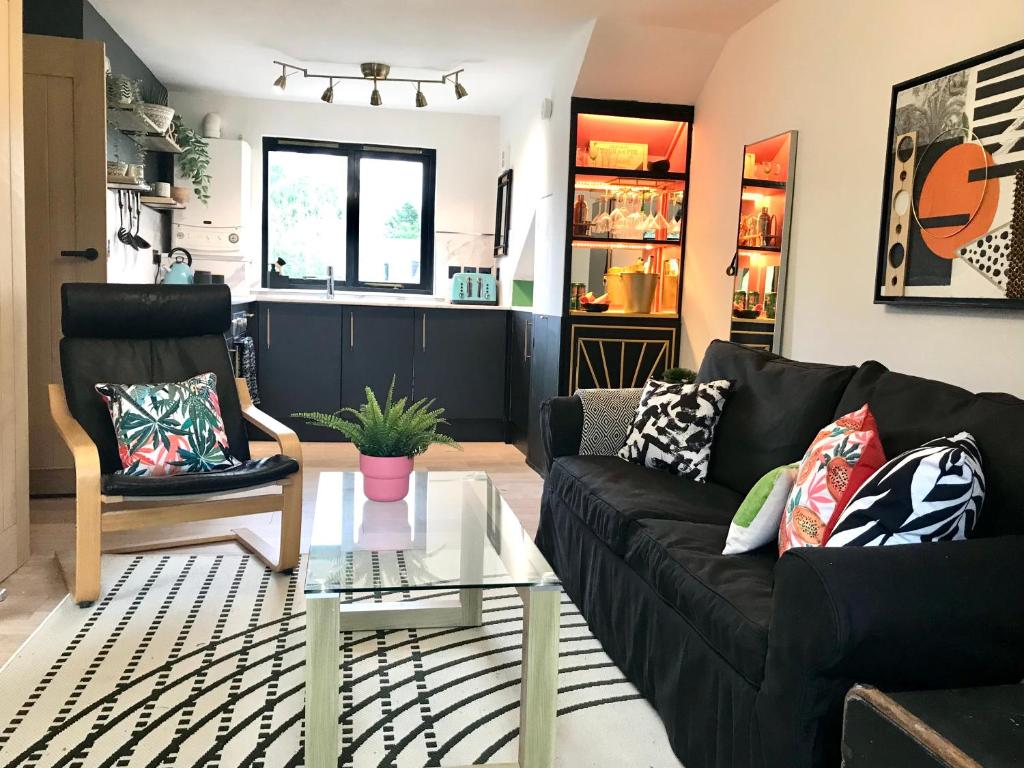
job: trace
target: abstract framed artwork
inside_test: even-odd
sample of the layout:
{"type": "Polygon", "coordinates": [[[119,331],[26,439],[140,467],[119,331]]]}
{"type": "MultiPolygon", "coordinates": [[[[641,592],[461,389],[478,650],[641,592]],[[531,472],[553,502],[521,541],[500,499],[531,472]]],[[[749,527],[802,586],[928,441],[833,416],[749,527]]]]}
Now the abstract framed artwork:
{"type": "Polygon", "coordinates": [[[1024,309],[1024,41],[1019,42],[893,86],[874,301],[889,304],[939,304],[1024,309]]]}

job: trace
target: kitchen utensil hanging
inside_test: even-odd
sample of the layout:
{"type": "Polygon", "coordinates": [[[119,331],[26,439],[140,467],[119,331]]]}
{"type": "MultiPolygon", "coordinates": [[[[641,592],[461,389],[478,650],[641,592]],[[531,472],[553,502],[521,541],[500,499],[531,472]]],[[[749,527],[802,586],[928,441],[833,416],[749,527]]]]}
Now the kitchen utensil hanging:
{"type": "Polygon", "coordinates": [[[117,238],[122,244],[131,245],[130,236],[130,232],[126,229],[124,220],[125,216],[125,191],[119,190],[117,194],[120,217],[120,227],[117,233],[117,238]]]}
{"type": "Polygon", "coordinates": [[[135,231],[133,237],[134,247],[138,250],[151,249],[150,243],[140,236],[141,220],[141,204],[140,200],[141,196],[140,192],[135,191],[130,193],[134,204],[136,217],[135,231]]]}

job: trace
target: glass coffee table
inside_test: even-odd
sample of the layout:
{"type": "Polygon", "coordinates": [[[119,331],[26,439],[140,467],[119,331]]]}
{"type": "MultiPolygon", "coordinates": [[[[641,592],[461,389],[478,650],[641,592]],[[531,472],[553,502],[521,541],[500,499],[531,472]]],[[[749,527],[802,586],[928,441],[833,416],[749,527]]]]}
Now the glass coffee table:
{"type": "Polygon", "coordinates": [[[364,497],[359,472],[325,472],[320,475],[304,591],[306,602],[306,683],[305,762],[312,768],[336,768],[338,758],[340,631],[480,626],[483,589],[516,587],[524,605],[518,763],[501,764],[501,768],[552,768],[554,763],[561,583],[487,475],[481,472],[415,472],[406,499],[389,503],[371,502],[364,497]],[[429,590],[457,591],[459,597],[379,601],[375,598],[429,590]]]}

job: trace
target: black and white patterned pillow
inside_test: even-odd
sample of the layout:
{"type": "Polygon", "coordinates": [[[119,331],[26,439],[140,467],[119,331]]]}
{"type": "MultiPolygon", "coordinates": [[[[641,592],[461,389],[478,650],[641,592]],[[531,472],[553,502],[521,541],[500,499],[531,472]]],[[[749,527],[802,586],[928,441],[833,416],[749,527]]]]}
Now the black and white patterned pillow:
{"type": "Polygon", "coordinates": [[[883,465],[855,493],[826,540],[825,546],[876,546],[964,539],[975,525],[985,497],[985,483],[980,452],[972,435],[962,432],[954,436],[935,439],[918,448],[907,451],[883,465]]]}
{"type": "Polygon", "coordinates": [[[731,384],[727,379],[701,384],[670,384],[652,379],[648,381],[641,396],[635,417],[624,446],[618,454],[621,458],[650,468],[666,470],[678,475],[701,482],[707,477],[714,430],[721,415],[731,384]]]}
{"type": "Polygon", "coordinates": [[[636,412],[642,391],[639,387],[622,389],[578,389],[575,394],[581,401],[583,417],[579,455],[583,456],[590,455],[613,456],[617,454],[624,444],[636,412]]]}

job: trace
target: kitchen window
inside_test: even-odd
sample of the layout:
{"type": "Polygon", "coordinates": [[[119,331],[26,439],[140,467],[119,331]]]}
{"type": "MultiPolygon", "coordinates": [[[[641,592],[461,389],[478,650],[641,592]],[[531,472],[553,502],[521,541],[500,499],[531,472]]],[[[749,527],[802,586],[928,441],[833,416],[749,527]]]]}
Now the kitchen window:
{"type": "Polygon", "coordinates": [[[263,139],[263,287],[324,290],[329,268],[333,269],[336,290],[432,292],[435,173],[435,150],[273,138],[263,139]]]}

